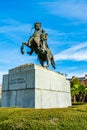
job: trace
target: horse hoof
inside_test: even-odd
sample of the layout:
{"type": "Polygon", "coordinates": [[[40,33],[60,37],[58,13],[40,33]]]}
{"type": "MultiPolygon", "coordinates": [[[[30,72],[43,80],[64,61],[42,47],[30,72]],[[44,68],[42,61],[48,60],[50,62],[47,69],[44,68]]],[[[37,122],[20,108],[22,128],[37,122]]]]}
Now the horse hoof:
{"type": "Polygon", "coordinates": [[[28,51],[27,54],[31,55],[30,51],[29,53],[28,51]]]}
{"type": "Polygon", "coordinates": [[[21,50],[21,53],[24,54],[24,52],[25,51],[21,50]]]}
{"type": "Polygon", "coordinates": [[[24,54],[23,48],[21,46],[21,53],[24,54]]]}

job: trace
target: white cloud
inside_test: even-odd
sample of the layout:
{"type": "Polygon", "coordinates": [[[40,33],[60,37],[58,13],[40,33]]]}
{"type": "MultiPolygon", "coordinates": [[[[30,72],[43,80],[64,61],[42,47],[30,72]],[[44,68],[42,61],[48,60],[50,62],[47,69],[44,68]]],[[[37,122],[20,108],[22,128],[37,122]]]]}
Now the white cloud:
{"type": "Polygon", "coordinates": [[[87,75],[87,71],[83,72],[83,71],[78,72],[80,71],[76,72],[77,71],[73,72],[69,72],[67,76],[67,78],[72,78],[72,76],[79,77],[84,77],[85,75],[86,73],[87,75]]]}
{"type": "Polygon", "coordinates": [[[10,67],[12,64],[18,64],[22,63],[27,62],[27,63],[32,62],[36,59],[36,56],[31,56],[27,55],[27,51],[25,48],[25,53],[26,54],[22,55],[19,48],[15,49],[9,50],[3,50],[3,55],[1,51],[0,53],[1,57],[0,58],[0,62],[4,64],[9,64],[10,67]],[[1,54],[2,54],[2,55],[1,56],[1,54]]]}
{"type": "Polygon", "coordinates": [[[46,10],[52,14],[57,15],[63,17],[70,18],[68,19],[74,18],[78,19],[82,21],[86,21],[87,23],[87,3],[83,1],[79,1],[73,0],[72,1],[68,0],[67,1],[63,0],[62,1],[50,2],[41,2],[40,5],[44,6],[46,10]]]}
{"type": "Polygon", "coordinates": [[[20,22],[16,20],[12,19],[2,19],[1,18],[0,23],[2,23],[6,25],[20,25],[20,22]]]}
{"type": "MultiPolygon", "coordinates": [[[[0,39],[1,40],[3,40],[4,42],[4,40],[8,42],[8,40],[12,40],[10,41],[14,42],[18,43],[16,42],[20,43],[25,37],[26,41],[31,34],[31,31],[34,31],[32,29],[32,25],[30,24],[26,24],[28,23],[23,24],[18,21],[10,19],[6,19],[8,20],[1,20],[0,23],[2,23],[0,27],[0,34],[4,36],[4,39],[1,39],[2,37],[0,39]]],[[[1,41],[0,42],[1,44],[1,41]]]]}
{"type": "Polygon", "coordinates": [[[21,24],[19,25],[9,25],[1,26],[0,29],[0,33],[5,33],[5,34],[13,32],[18,32],[16,33],[21,32],[25,32],[23,33],[28,32],[28,34],[31,28],[31,25],[27,24],[21,24]]]}
{"type": "Polygon", "coordinates": [[[69,60],[82,61],[87,61],[87,42],[83,42],[85,43],[81,43],[78,45],[73,46],[70,48],[65,50],[60,53],[59,53],[54,56],[55,60],[55,61],[60,60],[69,60]]]}
{"type": "Polygon", "coordinates": [[[7,51],[3,50],[3,54],[1,51],[0,54],[0,64],[1,62],[0,67],[0,85],[2,82],[2,78],[3,74],[7,74],[9,69],[14,68],[17,66],[24,64],[35,63],[37,59],[37,57],[33,55],[34,56],[30,56],[25,53],[27,53],[26,50],[24,55],[21,54],[19,49],[13,49],[11,50],[5,50],[7,51]]]}

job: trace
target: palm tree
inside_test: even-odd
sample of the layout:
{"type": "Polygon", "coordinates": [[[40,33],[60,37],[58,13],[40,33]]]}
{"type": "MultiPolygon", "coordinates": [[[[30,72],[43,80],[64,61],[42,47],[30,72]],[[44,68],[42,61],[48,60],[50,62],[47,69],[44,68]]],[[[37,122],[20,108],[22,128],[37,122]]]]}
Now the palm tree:
{"type": "Polygon", "coordinates": [[[71,84],[71,89],[72,101],[75,102],[84,102],[86,98],[87,94],[87,86],[81,84],[81,82],[79,78],[74,77],[73,79],[72,77],[71,84]]]}

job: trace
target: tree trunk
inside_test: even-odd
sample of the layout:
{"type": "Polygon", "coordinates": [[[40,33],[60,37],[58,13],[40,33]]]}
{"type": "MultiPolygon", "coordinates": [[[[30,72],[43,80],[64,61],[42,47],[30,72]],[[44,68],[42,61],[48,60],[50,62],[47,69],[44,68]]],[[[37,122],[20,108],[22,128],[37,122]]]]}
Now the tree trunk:
{"type": "Polygon", "coordinates": [[[85,102],[86,95],[84,93],[83,95],[82,102],[85,102]]]}
{"type": "Polygon", "coordinates": [[[77,102],[76,99],[76,95],[74,95],[73,98],[73,102],[77,102]]]}

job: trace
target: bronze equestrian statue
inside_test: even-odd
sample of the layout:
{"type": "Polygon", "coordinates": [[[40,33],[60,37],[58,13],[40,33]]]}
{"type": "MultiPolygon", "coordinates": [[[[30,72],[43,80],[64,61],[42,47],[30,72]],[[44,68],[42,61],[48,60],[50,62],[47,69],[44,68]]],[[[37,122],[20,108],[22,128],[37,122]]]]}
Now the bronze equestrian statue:
{"type": "Polygon", "coordinates": [[[48,34],[44,32],[46,31],[43,29],[41,31],[41,23],[35,23],[34,26],[35,31],[34,31],[33,35],[29,38],[27,42],[23,42],[21,48],[21,53],[24,54],[24,45],[25,45],[31,49],[30,52],[26,52],[31,55],[33,54],[31,53],[35,52],[37,55],[41,65],[44,67],[44,63],[46,60],[47,64],[46,67],[49,67],[51,62],[52,67],[55,68],[56,68],[53,55],[52,55],[51,51],[48,46],[47,43],[48,34]]]}

